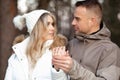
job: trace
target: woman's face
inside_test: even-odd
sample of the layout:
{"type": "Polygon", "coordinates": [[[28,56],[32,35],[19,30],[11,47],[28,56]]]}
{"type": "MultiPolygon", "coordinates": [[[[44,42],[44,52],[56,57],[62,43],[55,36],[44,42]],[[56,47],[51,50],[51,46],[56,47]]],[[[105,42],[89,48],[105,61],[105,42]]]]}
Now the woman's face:
{"type": "Polygon", "coordinates": [[[55,25],[54,27],[55,24],[51,16],[48,16],[47,19],[47,27],[46,36],[45,36],[47,40],[53,39],[55,32],[55,25]]]}

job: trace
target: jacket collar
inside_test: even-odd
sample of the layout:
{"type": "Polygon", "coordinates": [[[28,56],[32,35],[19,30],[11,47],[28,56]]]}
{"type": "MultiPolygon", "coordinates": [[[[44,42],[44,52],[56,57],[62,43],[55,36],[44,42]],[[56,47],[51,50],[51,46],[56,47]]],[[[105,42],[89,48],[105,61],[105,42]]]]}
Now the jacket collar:
{"type": "Polygon", "coordinates": [[[30,39],[30,37],[27,38],[20,43],[17,44],[12,47],[12,48],[14,52],[17,56],[19,60],[20,60],[26,57],[26,51],[28,43],[30,39]]]}
{"type": "MultiPolygon", "coordinates": [[[[17,44],[12,47],[13,49],[13,50],[17,56],[19,60],[23,60],[21,59],[26,58],[26,52],[28,43],[30,39],[30,37],[28,37],[20,43],[17,44]]],[[[53,41],[54,40],[48,40],[44,43],[43,48],[44,49],[49,48],[53,41]]]]}
{"type": "Polygon", "coordinates": [[[108,39],[109,41],[111,34],[109,30],[105,25],[106,24],[101,25],[102,28],[97,32],[93,34],[88,34],[90,35],[86,34],[79,33],[75,35],[76,38],[82,41],[86,40],[88,42],[95,40],[104,40],[108,39]]]}

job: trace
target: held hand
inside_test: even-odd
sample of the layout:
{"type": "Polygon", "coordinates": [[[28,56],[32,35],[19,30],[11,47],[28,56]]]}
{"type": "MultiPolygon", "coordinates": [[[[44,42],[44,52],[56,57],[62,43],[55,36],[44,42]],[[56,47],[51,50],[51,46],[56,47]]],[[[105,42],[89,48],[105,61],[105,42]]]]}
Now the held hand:
{"type": "Polygon", "coordinates": [[[54,48],[53,53],[52,64],[58,68],[62,69],[64,72],[68,73],[71,69],[73,64],[73,60],[72,59],[69,55],[68,51],[65,51],[65,47],[56,47],[58,48],[54,48]]]}
{"type": "Polygon", "coordinates": [[[62,55],[65,55],[66,53],[65,48],[66,50],[65,46],[61,46],[63,47],[59,47],[53,48],[52,53],[53,51],[53,55],[60,55],[58,56],[62,55]]]}
{"type": "MultiPolygon", "coordinates": [[[[60,56],[64,54],[65,54],[65,46],[61,46],[63,47],[59,47],[53,48],[52,53],[54,57],[56,54],[56,56],[60,56]]],[[[58,72],[59,68],[60,67],[56,67],[58,66],[53,64],[53,66],[58,72]]]]}

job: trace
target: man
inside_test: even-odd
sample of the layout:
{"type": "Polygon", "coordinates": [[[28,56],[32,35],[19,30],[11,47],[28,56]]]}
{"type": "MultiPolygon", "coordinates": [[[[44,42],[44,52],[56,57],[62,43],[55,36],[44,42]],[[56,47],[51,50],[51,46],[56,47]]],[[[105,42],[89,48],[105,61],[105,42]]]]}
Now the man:
{"type": "Polygon", "coordinates": [[[69,75],[71,80],[120,80],[120,48],[110,40],[110,32],[107,27],[106,28],[102,21],[102,10],[101,6],[97,0],[87,0],[85,1],[78,1],[75,5],[74,18],[72,22],[72,24],[75,30],[75,38],[71,40],[68,46],[69,47],[67,52],[63,51],[66,50],[61,47],[54,49],[55,56],[54,54],[53,57],[52,61],[53,65],[65,71],[69,75]],[[58,53],[66,53],[63,55],[59,56],[58,53]],[[70,56],[68,54],[69,52],[70,56]]]}

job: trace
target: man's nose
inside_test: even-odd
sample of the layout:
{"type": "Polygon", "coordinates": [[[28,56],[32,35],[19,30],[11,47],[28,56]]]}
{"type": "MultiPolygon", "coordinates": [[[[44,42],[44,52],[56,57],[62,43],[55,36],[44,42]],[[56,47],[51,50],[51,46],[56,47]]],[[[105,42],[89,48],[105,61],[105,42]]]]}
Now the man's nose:
{"type": "Polygon", "coordinates": [[[73,19],[72,24],[74,26],[76,24],[75,19],[73,19]]]}

